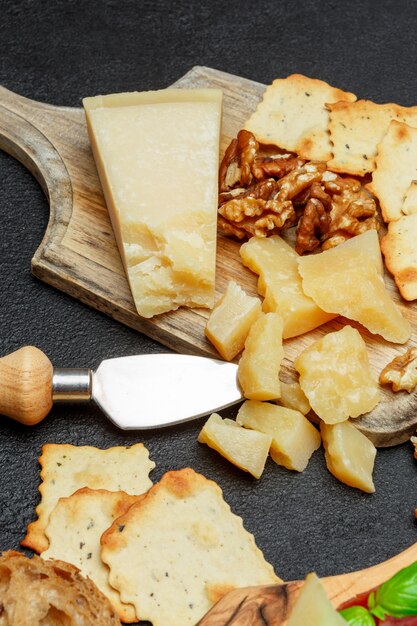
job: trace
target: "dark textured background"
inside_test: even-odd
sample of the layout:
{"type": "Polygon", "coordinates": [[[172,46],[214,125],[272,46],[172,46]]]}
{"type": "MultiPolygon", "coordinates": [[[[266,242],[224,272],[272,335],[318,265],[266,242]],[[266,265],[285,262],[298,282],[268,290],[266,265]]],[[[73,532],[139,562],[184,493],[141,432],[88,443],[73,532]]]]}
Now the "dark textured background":
{"type": "MultiPolygon", "coordinates": [[[[0,1],[0,84],[25,96],[58,105],[79,106],[83,96],[109,92],[164,88],[195,65],[206,65],[265,83],[293,72],[304,73],[379,102],[394,101],[404,105],[417,104],[417,3],[412,0],[349,2],[303,0],[226,2],[94,1],[0,1]]],[[[156,481],[165,471],[187,465],[218,481],[234,511],[242,516],[247,529],[254,532],[258,543],[281,576],[288,579],[301,577],[310,569],[326,575],[362,568],[388,558],[417,540],[413,512],[417,504],[417,474],[410,444],[378,452],[375,471],[376,494],[370,496],[341,485],[325,469],[321,450],[315,454],[304,474],[296,475],[268,462],[265,474],[258,483],[195,441],[204,420],[164,431],[139,434],[119,432],[92,407],[56,407],[42,424],[29,430],[5,418],[0,427],[0,549],[17,548],[38,501],[39,468],[36,461],[44,442],[90,444],[102,447],[144,441],[157,465],[152,477],[156,481]]],[[[164,350],[160,345],[32,278],[29,263],[44,233],[48,218],[48,204],[35,180],[17,161],[0,151],[0,290],[0,351],[2,355],[25,344],[38,345],[57,366],[91,366],[105,357],[164,350]]]]}

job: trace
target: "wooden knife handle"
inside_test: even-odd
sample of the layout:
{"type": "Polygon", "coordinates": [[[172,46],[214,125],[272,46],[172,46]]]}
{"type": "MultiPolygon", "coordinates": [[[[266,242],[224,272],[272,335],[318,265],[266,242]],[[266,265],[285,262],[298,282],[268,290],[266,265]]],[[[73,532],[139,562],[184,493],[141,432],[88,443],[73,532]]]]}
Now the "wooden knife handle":
{"type": "Polygon", "coordinates": [[[31,346],[26,346],[0,359],[0,414],[7,416],[26,425],[33,425],[38,423],[48,414],[52,407],[52,387],[53,367],[47,356],[38,348],[31,346]]]}

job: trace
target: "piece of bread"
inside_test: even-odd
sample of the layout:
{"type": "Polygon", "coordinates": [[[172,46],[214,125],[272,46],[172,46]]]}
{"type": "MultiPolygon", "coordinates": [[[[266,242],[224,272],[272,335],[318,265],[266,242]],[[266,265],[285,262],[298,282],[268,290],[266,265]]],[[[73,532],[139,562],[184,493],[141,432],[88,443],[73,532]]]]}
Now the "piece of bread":
{"type": "Polygon", "coordinates": [[[88,487],[92,489],[106,489],[110,491],[123,491],[132,495],[139,495],[147,491],[153,485],[148,473],[156,466],[149,458],[149,453],[141,442],[130,447],[120,446],[103,450],[90,446],[76,446],[68,444],[47,444],[43,446],[39,462],[41,466],[41,475],[42,482],[39,488],[41,495],[41,501],[35,510],[39,518],[27,527],[27,534],[20,544],[40,553],[48,548],[48,541],[44,533],[49,517],[59,498],[69,496],[82,487],[88,487]]]}
{"type": "Polygon", "coordinates": [[[122,626],[120,621],[107,598],[100,592],[91,580],[82,576],[77,568],[63,561],[53,560],[44,561],[36,555],[31,559],[16,551],[3,552],[0,558],[0,604],[1,608],[0,619],[1,626],[122,626]]]}
{"type": "Polygon", "coordinates": [[[123,602],[133,604],[140,619],[152,621],[153,626],[194,626],[216,601],[230,590],[243,586],[275,583],[280,581],[256,544],[253,536],[244,529],[241,518],[232,513],[229,506],[223,499],[220,486],[190,469],[167,472],[158,484],[151,488],[141,501],[134,505],[102,535],[102,559],[110,568],[109,583],[119,590],[123,602]]]}
{"type": "Polygon", "coordinates": [[[76,566],[84,576],[89,577],[106,596],[123,622],[130,623],[139,621],[133,606],[121,602],[119,593],[108,583],[108,567],[102,562],[100,552],[100,539],[103,532],[112,525],[115,519],[127,512],[130,506],[145,496],[131,496],[122,491],[113,492],[105,490],[92,490],[88,488],[82,488],[70,496],[60,499],[51,513],[45,532],[50,547],[42,553],[42,559],[50,558],[63,560],[76,566]]]}
{"type": "Polygon", "coordinates": [[[329,160],[332,156],[332,152],[328,129],[329,113],[325,105],[341,101],[351,102],[357,100],[355,95],[335,88],[323,81],[296,74],[283,79],[276,79],[266,90],[263,97],[256,110],[244,125],[245,129],[251,131],[262,144],[275,144],[281,148],[295,152],[303,158],[324,161],[329,160]]]}

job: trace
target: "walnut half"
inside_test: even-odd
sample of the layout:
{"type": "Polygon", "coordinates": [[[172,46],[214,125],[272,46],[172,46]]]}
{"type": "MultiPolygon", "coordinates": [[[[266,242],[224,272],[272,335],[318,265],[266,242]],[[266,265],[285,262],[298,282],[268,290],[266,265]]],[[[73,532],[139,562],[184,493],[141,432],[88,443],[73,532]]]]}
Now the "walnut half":
{"type": "Polygon", "coordinates": [[[391,384],[394,392],[405,390],[411,393],[415,388],[417,384],[417,348],[409,348],[405,353],[394,358],[382,371],[379,378],[380,384],[391,384]]]}
{"type": "Polygon", "coordinates": [[[246,197],[241,199],[234,199],[227,202],[219,208],[220,217],[219,222],[225,233],[241,239],[248,236],[253,236],[264,237],[270,234],[278,233],[289,225],[294,225],[295,221],[295,213],[291,201],[281,201],[277,199],[273,199],[265,200],[261,198],[246,197]]]}
{"type": "Polygon", "coordinates": [[[324,190],[332,196],[332,207],[330,213],[330,226],[322,241],[322,248],[326,249],[334,247],[344,241],[371,229],[378,229],[376,202],[357,180],[350,178],[343,178],[329,172],[323,179],[324,190]]]}
{"type": "Polygon", "coordinates": [[[300,254],[312,251],[321,245],[323,250],[334,247],[343,242],[370,229],[378,229],[376,204],[370,195],[361,185],[359,181],[351,178],[343,178],[327,170],[322,176],[320,183],[314,182],[302,200],[307,200],[304,210],[297,227],[296,251],[300,254]]]}

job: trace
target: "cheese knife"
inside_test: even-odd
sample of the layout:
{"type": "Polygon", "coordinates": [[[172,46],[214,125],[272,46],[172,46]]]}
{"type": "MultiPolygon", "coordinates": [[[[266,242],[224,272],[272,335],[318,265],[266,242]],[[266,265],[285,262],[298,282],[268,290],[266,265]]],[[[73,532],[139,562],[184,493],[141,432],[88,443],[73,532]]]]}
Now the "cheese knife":
{"type": "Polygon", "coordinates": [[[54,402],[94,402],[112,422],[122,429],[149,429],[181,423],[221,409],[236,403],[242,399],[242,393],[237,380],[237,365],[205,357],[166,353],[129,356],[103,360],[95,370],[87,368],[54,368],[48,357],[36,347],[26,346],[0,359],[0,413],[27,425],[33,425],[41,421],[50,411],[54,402]]]}

